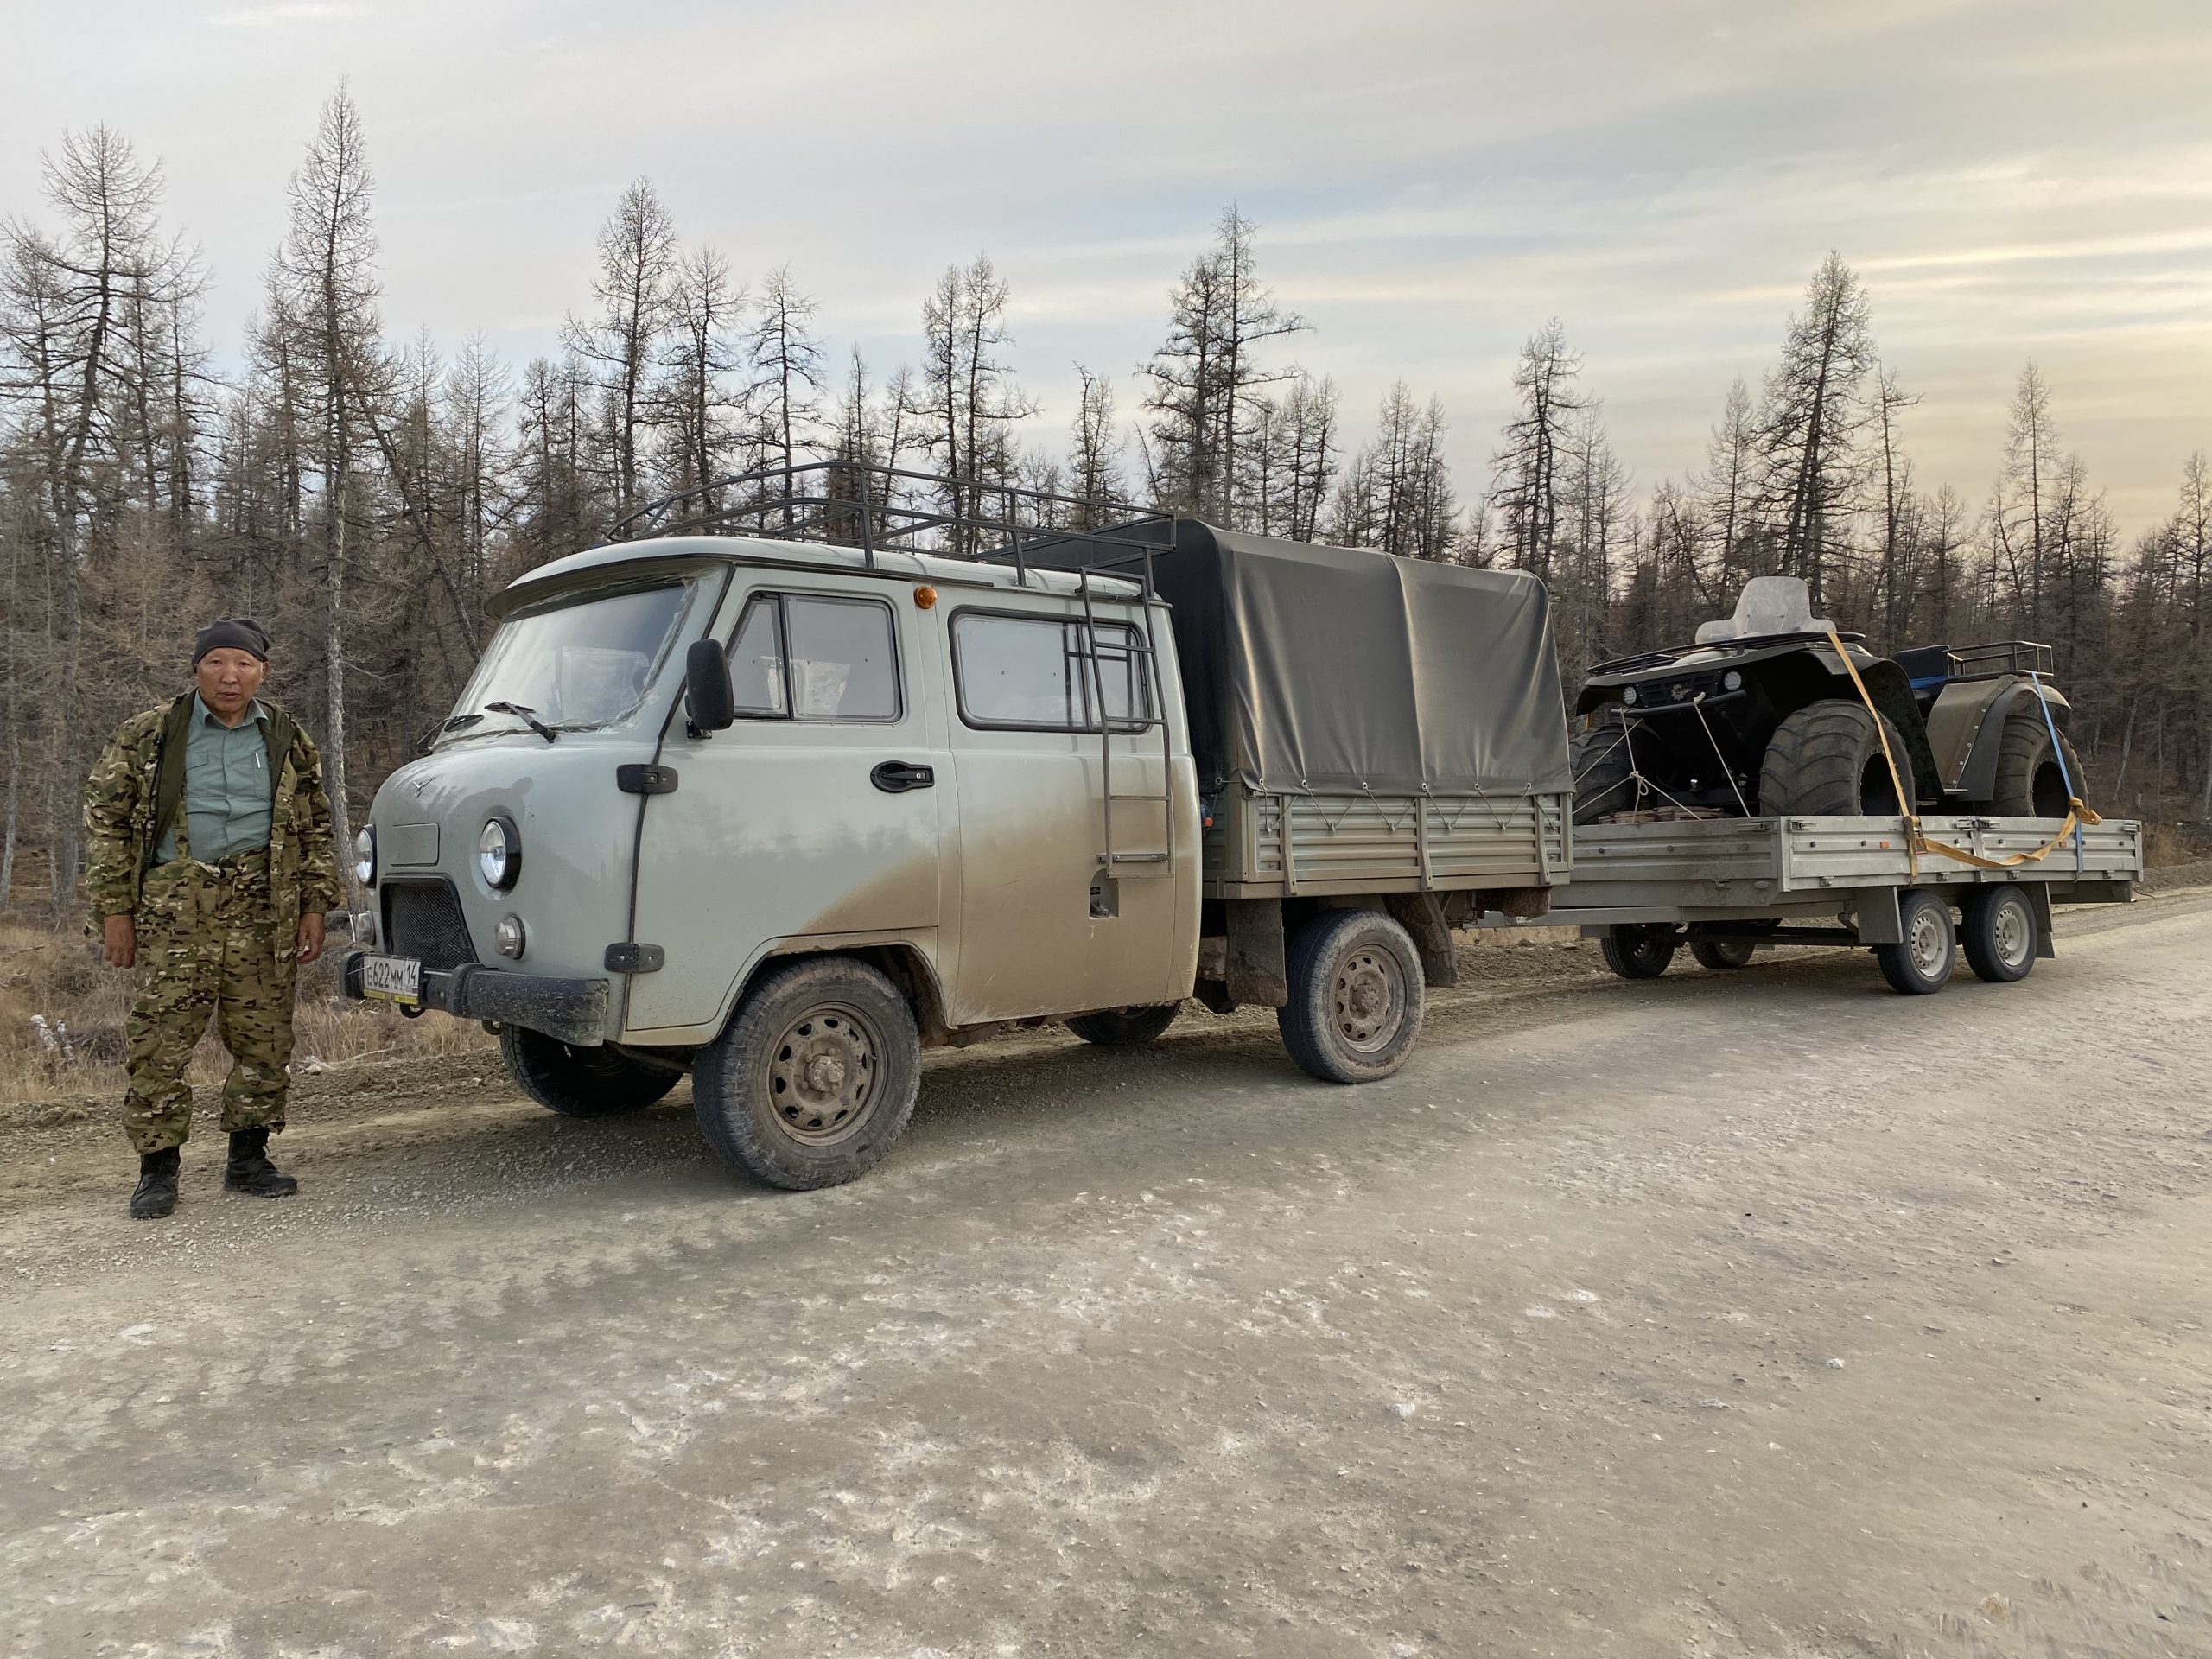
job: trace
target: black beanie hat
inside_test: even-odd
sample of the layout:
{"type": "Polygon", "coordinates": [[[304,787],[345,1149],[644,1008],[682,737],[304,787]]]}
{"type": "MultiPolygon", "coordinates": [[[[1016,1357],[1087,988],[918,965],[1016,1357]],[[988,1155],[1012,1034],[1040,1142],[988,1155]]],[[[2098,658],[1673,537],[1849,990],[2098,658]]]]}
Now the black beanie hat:
{"type": "Polygon", "coordinates": [[[265,664],[269,658],[270,642],[266,633],[257,622],[243,618],[223,618],[200,631],[195,638],[191,664],[195,671],[201,659],[213,649],[230,648],[244,650],[265,664]]]}

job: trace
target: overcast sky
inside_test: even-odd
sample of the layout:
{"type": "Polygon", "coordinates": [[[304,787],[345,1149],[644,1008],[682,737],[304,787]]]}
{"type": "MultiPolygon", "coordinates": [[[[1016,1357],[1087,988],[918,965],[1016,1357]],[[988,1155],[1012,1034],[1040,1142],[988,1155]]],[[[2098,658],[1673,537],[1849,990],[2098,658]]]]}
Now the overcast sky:
{"type": "Polygon", "coordinates": [[[1078,360],[1110,373],[1132,411],[1135,365],[1161,336],[1166,289],[1230,200],[1260,224],[1263,276],[1314,326],[1287,353],[1338,380],[1357,428],[1395,377],[1445,400],[1462,492],[1484,486],[1516,349],[1547,315],[1560,316],[1639,491],[1695,466],[1731,378],[1762,374],[1814,264],[1833,245],[1866,277],[1885,359],[1923,401],[1906,428],[1925,485],[1949,481],[1978,505],[1998,463],[2013,379],[2031,358],[2050,383],[2062,441],[2081,453],[2130,535],[2166,517],[2188,453],[2212,445],[2212,6],[2204,0],[1591,0],[1230,3],[630,0],[621,6],[493,0],[104,0],[99,5],[14,0],[0,60],[0,213],[40,217],[39,154],[70,127],[107,121],[166,165],[168,221],[202,245],[213,271],[210,333],[228,355],[282,228],[284,185],[332,86],[348,78],[372,147],[388,331],[454,345],[474,331],[517,362],[550,346],[563,311],[587,303],[594,232],[628,179],[650,176],[687,238],[715,244],[744,274],[789,261],[836,351],[857,340],[878,374],[916,353],[919,297],[944,264],[987,250],[1013,284],[1016,366],[1046,409],[1031,441],[1060,448],[1078,360]]]}

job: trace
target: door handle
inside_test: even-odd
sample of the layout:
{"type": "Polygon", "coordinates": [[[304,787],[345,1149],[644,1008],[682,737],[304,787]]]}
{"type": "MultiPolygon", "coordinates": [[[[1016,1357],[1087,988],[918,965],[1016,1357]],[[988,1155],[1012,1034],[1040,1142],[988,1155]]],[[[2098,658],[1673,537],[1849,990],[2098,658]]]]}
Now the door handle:
{"type": "Polygon", "coordinates": [[[932,787],[934,784],[933,768],[926,765],[916,765],[899,760],[889,760],[879,764],[871,771],[870,780],[875,787],[887,792],[899,793],[914,789],[932,787]]]}

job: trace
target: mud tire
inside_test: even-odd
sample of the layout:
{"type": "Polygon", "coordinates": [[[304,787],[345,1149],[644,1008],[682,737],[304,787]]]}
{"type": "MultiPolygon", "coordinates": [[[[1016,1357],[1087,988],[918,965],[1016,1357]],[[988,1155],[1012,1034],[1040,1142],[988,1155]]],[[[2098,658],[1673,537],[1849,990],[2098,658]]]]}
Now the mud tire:
{"type": "Polygon", "coordinates": [[[1405,927],[1386,914],[1359,909],[1324,911],[1305,923],[1290,942],[1287,961],[1289,1001],[1277,1012],[1281,1039],[1295,1064],[1319,1080],[1350,1084],[1381,1080],[1400,1070],[1418,1039],[1425,1007],[1425,985],[1419,953],[1405,927]]]}
{"type": "Polygon", "coordinates": [[[1969,967],[1977,978],[1991,983],[2010,983],[2025,978],[2034,967],[2039,943],[2036,914],[2024,893],[2016,885],[1979,887],[1968,894],[1961,908],[1960,938],[1969,967]]]}
{"type": "Polygon", "coordinates": [[[499,1031],[501,1058],[516,1086],[538,1104],[568,1117],[598,1118],[626,1116],[641,1111],[667,1095],[680,1078],[680,1072],[651,1067],[609,1048],[573,1046],[543,1033],[509,1025],[499,1031]]]}
{"type": "Polygon", "coordinates": [[[1588,824],[1616,813],[1636,810],[1641,804],[1642,785],[1635,779],[1625,717],[1617,704],[1602,710],[1592,725],[1574,735],[1570,745],[1570,772],[1574,783],[1573,822],[1578,825],[1588,824]]]}
{"type": "Polygon", "coordinates": [[[1064,1022],[1074,1035],[1092,1045],[1109,1046],[1138,1046],[1155,1040],[1172,1025],[1180,1010],[1179,1002],[1161,1005],[1103,1011],[1070,1017],[1064,1022]]]}
{"type": "Polygon", "coordinates": [[[1916,800],[1898,801],[1877,731],[1886,735],[1907,796],[1915,792],[1910,752],[1895,724],[1855,701],[1832,697],[1815,702],[1783,718],[1764,751],[1758,806],[1761,816],[1900,817],[1916,810],[1916,800]]]}
{"type": "Polygon", "coordinates": [[[912,1009],[892,982],[874,966],[848,957],[827,956],[798,959],[769,969],[749,989],[721,1035],[701,1052],[694,1075],[694,1108],[702,1135],[722,1162],[770,1185],[796,1192],[853,1181],[883,1160],[907,1124],[918,1091],[921,1047],[912,1009]]]}
{"type": "Polygon", "coordinates": [[[1948,983],[1955,967],[1957,938],[1948,905],[1938,895],[1926,889],[1910,889],[1899,894],[1903,943],[1878,944],[1871,947],[1884,976],[1894,990],[1905,995],[1934,995],[1948,983]]]}
{"type": "Polygon", "coordinates": [[[2084,788],[2080,760],[2062,732],[2056,757],[2040,700],[2031,695],[2018,698],[2008,712],[2000,734],[1992,798],[1983,807],[1991,816],[2063,819],[2069,808],[2067,779],[2071,779],[2075,794],[2084,788]],[[2063,757],[2063,776],[2057,757],[2063,757]]]}

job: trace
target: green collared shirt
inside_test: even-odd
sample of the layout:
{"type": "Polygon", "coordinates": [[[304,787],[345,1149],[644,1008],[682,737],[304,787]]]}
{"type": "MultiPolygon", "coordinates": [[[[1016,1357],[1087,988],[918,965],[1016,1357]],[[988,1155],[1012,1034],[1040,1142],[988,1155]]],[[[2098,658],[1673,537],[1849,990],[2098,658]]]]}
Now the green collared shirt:
{"type": "MultiPolygon", "coordinates": [[[[185,817],[190,856],[198,862],[211,863],[269,844],[274,785],[267,753],[270,712],[257,699],[251,705],[250,716],[234,728],[226,727],[195,692],[186,753],[185,817]]],[[[176,830],[172,827],[156,850],[156,864],[168,863],[178,856],[176,830]]]]}

